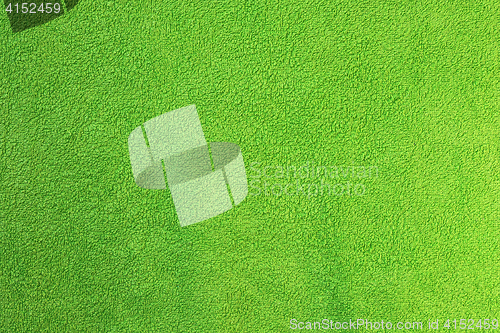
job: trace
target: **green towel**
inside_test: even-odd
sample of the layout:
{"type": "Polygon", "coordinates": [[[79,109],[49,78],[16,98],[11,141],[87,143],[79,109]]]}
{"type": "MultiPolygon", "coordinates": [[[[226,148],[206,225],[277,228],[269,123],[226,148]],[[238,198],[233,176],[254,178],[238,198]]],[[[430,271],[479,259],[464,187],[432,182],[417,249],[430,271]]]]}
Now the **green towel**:
{"type": "Polygon", "coordinates": [[[0,15],[0,332],[277,332],[321,330],[360,320],[373,323],[371,327],[360,325],[357,331],[375,331],[374,323],[423,323],[406,331],[429,331],[429,325],[438,320],[439,330],[459,328],[461,319],[491,326],[500,316],[499,257],[500,139],[500,60],[499,55],[500,5],[499,1],[251,1],[82,1],[59,17],[16,33],[12,30],[7,12],[0,15]],[[143,189],[135,185],[126,140],[135,127],[161,114],[195,103],[207,142],[233,142],[241,147],[249,184],[248,197],[231,211],[181,229],[170,192],[143,189]]]}

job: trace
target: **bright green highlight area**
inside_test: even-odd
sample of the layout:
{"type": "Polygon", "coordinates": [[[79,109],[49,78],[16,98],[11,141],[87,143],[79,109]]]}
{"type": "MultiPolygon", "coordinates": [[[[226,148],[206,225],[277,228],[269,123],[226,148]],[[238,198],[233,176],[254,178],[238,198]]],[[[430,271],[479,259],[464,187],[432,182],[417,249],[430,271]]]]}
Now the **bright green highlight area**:
{"type": "MultiPolygon", "coordinates": [[[[479,1],[377,1],[197,2],[176,1],[168,2],[82,1],[66,15],[41,26],[13,35],[6,15],[0,15],[0,115],[0,331],[17,332],[283,332],[290,331],[290,320],[306,321],[364,319],[376,321],[420,321],[471,318],[500,318],[500,226],[498,217],[500,192],[500,60],[499,56],[500,4],[492,0],[479,1]],[[258,161],[261,166],[298,165],[378,166],[378,177],[364,179],[348,178],[353,183],[363,182],[367,190],[364,196],[298,196],[250,195],[241,203],[221,216],[181,229],[169,191],[146,190],[134,185],[126,139],[133,129],[157,115],[195,103],[208,142],[232,142],[240,146],[247,167],[258,161]]],[[[270,183],[289,181],[269,178],[270,183]]]]}

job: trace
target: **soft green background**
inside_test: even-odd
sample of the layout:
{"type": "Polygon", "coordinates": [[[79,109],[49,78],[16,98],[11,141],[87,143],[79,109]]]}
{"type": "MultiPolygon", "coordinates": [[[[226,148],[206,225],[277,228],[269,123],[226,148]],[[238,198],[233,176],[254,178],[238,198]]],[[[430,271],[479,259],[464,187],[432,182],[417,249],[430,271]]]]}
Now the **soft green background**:
{"type": "Polygon", "coordinates": [[[0,15],[0,155],[0,331],[11,332],[280,332],[289,331],[289,320],[358,319],[397,321],[455,318],[500,318],[500,155],[500,3],[496,1],[195,1],[136,2],[83,0],[71,12],[47,24],[13,35],[6,15],[0,15]],[[367,193],[363,198],[250,196],[232,211],[181,230],[168,192],[141,189],[133,183],[127,147],[128,134],[147,119],[190,104],[196,104],[207,140],[239,143],[247,163],[260,162],[264,165],[302,165],[309,161],[325,165],[378,165],[380,177],[366,181],[367,193]]]}

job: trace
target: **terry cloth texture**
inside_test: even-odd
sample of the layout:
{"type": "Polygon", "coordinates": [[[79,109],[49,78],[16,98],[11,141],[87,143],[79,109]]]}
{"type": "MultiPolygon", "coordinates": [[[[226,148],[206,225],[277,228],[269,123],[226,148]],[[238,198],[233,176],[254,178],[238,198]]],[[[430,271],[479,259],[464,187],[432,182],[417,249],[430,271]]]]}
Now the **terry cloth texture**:
{"type": "Polygon", "coordinates": [[[220,1],[81,1],[63,16],[14,34],[6,12],[0,15],[0,332],[288,332],[301,322],[365,320],[375,322],[423,322],[439,320],[440,330],[447,319],[500,319],[500,236],[499,213],[500,2],[491,0],[467,1],[220,1]],[[143,190],[133,182],[126,138],[137,125],[171,110],[195,103],[207,142],[233,142],[241,147],[249,183],[249,195],[237,207],[213,218],[181,229],[169,191],[143,190]]]}

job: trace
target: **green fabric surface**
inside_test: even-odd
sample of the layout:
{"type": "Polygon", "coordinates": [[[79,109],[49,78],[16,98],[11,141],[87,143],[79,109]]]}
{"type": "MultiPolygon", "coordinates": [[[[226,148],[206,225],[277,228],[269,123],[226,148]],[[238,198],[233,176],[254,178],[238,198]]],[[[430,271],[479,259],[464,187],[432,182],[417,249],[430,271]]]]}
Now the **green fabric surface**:
{"type": "MultiPolygon", "coordinates": [[[[425,332],[428,320],[500,318],[500,115],[500,2],[491,0],[434,2],[430,1],[192,1],[143,2],[82,0],[69,12],[42,25],[13,34],[6,12],[0,16],[0,332],[289,332],[291,318],[302,322],[323,320],[423,321],[425,332]],[[364,183],[365,195],[249,195],[242,203],[222,215],[181,229],[169,191],[146,190],[134,185],[126,139],[133,129],[160,114],[195,103],[208,142],[233,142],[240,145],[250,182],[265,166],[377,166],[379,176],[360,179],[349,175],[335,182],[364,183]]],[[[270,177],[268,183],[288,182],[270,177]]]]}

